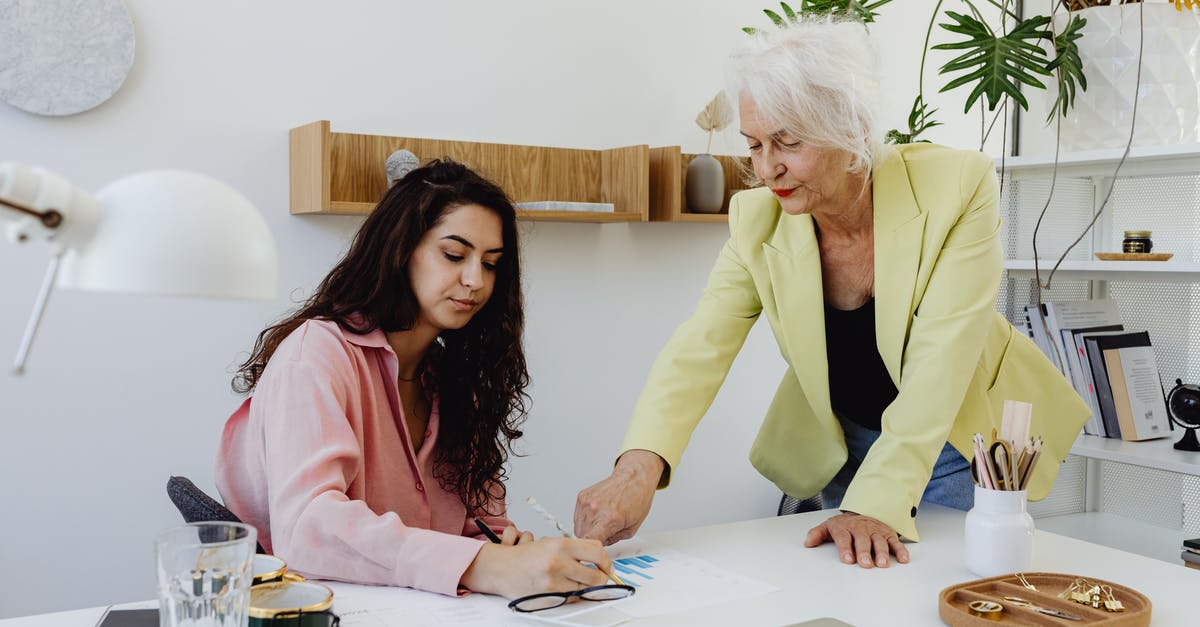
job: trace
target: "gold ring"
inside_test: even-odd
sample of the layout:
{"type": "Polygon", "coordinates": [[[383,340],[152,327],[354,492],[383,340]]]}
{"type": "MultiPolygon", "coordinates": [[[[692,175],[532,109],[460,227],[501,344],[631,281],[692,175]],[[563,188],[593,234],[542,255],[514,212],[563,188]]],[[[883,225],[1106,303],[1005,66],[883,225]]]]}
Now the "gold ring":
{"type": "Polygon", "coordinates": [[[1000,620],[1004,607],[1002,604],[993,601],[981,600],[977,600],[968,604],[971,614],[990,620],[1000,620]]]}

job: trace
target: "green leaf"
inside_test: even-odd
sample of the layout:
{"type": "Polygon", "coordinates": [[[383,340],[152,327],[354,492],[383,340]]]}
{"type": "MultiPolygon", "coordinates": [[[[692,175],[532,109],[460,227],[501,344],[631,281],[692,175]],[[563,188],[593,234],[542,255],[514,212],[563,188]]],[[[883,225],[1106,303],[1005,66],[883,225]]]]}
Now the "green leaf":
{"type": "MultiPolygon", "coordinates": [[[[891,2],[893,0],[877,0],[865,4],[862,0],[800,0],[799,10],[794,10],[787,2],[779,2],[782,15],[771,8],[762,10],[774,24],[781,28],[786,28],[791,23],[795,23],[804,17],[830,15],[835,16],[847,16],[863,23],[872,23],[878,15],[876,9],[891,2]]],[[[759,30],[749,27],[743,27],[742,30],[748,34],[755,34],[759,30]]]]}
{"type": "Polygon", "coordinates": [[[796,23],[798,19],[797,15],[791,7],[785,2],[781,2],[780,4],[783,11],[789,22],[796,23]]]}
{"type": "Polygon", "coordinates": [[[919,135],[931,128],[942,124],[932,119],[932,115],[937,109],[929,110],[919,94],[913,102],[912,109],[908,117],[908,132],[902,132],[895,129],[888,131],[885,137],[885,142],[891,144],[903,144],[925,142],[930,141],[918,139],[919,135]]]}
{"type": "Polygon", "coordinates": [[[939,91],[944,92],[966,85],[974,85],[965,103],[964,113],[968,112],[980,97],[984,97],[989,109],[993,110],[1008,96],[1028,111],[1028,102],[1018,89],[1021,84],[1045,88],[1035,75],[1050,76],[1045,51],[1037,45],[1039,41],[1052,39],[1052,32],[1047,26],[1050,20],[1047,16],[1034,16],[1018,22],[1007,34],[999,35],[986,23],[973,16],[947,11],[944,13],[954,22],[938,24],[945,30],[966,36],[968,39],[932,46],[933,49],[967,51],[941,67],[938,73],[948,75],[960,73],[939,91]]]}
{"type": "Polygon", "coordinates": [[[1054,105],[1049,111],[1046,122],[1051,122],[1058,111],[1065,117],[1074,103],[1077,85],[1085,92],[1087,88],[1086,78],[1083,72],[1082,62],[1076,42],[1083,34],[1079,31],[1086,23],[1086,18],[1078,15],[1074,15],[1063,32],[1059,33],[1055,40],[1055,58],[1045,67],[1049,71],[1055,71],[1058,75],[1058,94],[1054,105]]]}

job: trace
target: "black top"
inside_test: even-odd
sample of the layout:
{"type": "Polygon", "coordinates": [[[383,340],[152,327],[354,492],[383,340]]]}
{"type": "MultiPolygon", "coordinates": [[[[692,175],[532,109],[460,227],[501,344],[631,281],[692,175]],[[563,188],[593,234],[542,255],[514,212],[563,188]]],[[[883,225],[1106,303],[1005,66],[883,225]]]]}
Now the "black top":
{"type": "Polygon", "coordinates": [[[884,410],[896,397],[898,392],[889,375],[878,350],[876,341],[874,299],[872,298],[860,308],[848,311],[836,309],[825,303],[825,323],[831,405],[837,417],[876,431],[881,430],[881,417],[884,410]]]}

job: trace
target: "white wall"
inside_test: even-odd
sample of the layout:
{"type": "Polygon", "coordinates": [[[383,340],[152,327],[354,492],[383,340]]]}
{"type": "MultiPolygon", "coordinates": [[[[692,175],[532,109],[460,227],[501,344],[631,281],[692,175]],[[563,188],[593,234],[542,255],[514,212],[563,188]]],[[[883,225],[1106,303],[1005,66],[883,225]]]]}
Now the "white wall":
{"type": "MultiPolygon", "coordinates": [[[[127,0],[139,36],[134,71],[115,98],[89,113],[61,119],[35,117],[0,103],[0,158],[48,166],[91,191],[124,174],[159,167],[193,169],[225,180],[248,196],[265,215],[281,252],[281,295],[272,303],[245,303],[62,292],[53,296],[25,378],[0,378],[0,617],[153,597],[152,537],[180,519],[163,491],[168,475],[183,473],[213,493],[211,465],[220,428],[238,401],[228,388],[229,373],[262,327],[308,294],[341,252],[360,218],[288,215],[287,130],[315,120],[328,118],[337,131],[588,148],[681,144],[685,151],[702,151],[704,137],[691,120],[721,85],[723,59],[745,25],[766,26],[759,1],[461,2],[218,0],[200,3],[127,0]]],[[[523,223],[533,408],[509,484],[513,518],[541,534],[547,529],[520,501],[529,494],[569,521],[576,492],[606,474],[646,370],[673,327],[689,313],[726,233],[721,225],[667,224],[612,225],[523,223]]],[[[670,490],[660,494],[645,530],[657,530],[772,515],[779,493],[746,462],[747,449],[783,368],[772,338],[763,324],[755,329],[708,417],[701,425],[670,490]]],[[[886,11],[875,31],[883,46],[890,127],[901,123],[914,93],[919,48],[931,0],[907,0],[886,11]]],[[[13,356],[47,259],[44,247],[0,245],[0,358],[13,356]]],[[[977,118],[957,119],[959,95],[945,100],[947,126],[933,136],[949,143],[975,145],[977,118]]],[[[717,153],[741,150],[735,129],[713,143],[717,153]]]]}

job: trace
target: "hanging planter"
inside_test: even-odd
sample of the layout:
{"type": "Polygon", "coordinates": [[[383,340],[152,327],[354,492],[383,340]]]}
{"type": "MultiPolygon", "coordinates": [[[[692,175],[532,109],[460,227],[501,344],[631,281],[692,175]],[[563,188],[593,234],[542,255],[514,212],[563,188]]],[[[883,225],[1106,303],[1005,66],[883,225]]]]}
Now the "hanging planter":
{"type": "Polygon", "coordinates": [[[1076,94],[1074,108],[1062,118],[1061,145],[1064,150],[1073,151],[1125,147],[1134,117],[1135,93],[1137,107],[1133,146],[1200,143],[1200,10],[1178,11],[1174,4],[1140,3],[1091,7],[1055,16],[1055,31],[1062,31],[1069,15],[1079,15],[1087,19],[1077,43],[1088,83],[1087,90],[1076,94]],[[1141,48],[1141,77],[1138,81],[1139,43],[1141,48]]]}

